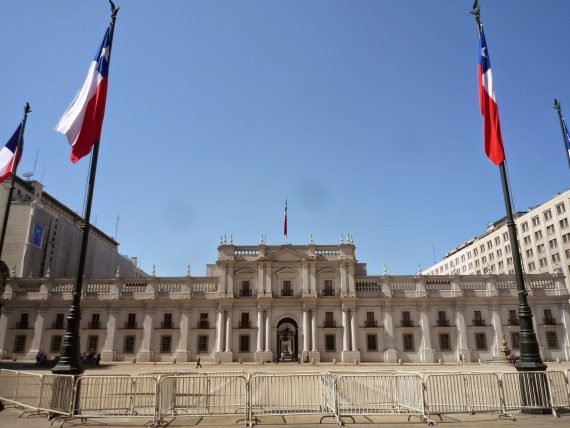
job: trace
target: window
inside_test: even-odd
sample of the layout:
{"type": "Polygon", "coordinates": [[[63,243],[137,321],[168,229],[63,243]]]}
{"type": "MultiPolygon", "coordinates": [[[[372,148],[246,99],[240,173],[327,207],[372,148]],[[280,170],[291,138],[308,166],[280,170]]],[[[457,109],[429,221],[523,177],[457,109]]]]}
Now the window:
{"type": "Polygon", "coordinates": [[[365,327],[376,327],[377,325],[374,315],[374,312],[367,312],[366,314],[365,327]]]}
{"type": "Polygon", "coordinates": [[[549,324],[550,325],[555,324],[555,320],[552,315],[552,311],[549,309],[544,309],[543,314],[544,312],[544,320],[543,320],[545,324],[549,324]]]}
{"type": "Polygon", "coordinates": [[[410,314],[410,311],[402,311],[402,326],[406,327],[410,327],[413,325],[410,314]]]}
{"type": "Polygon", "coordinates": [[[22,329],[27,329],[29,326],[29,318],[28,313],[21,313],[20,316],[20,320],[18,324],[17,322],[17,328],[22,329]]]}
{"type": "Polygon", "coordinates": [[[283,286],[281,295],[284,296],[293,296],[292,282],[289,280],[284,280],[282,284],[282,286],[283,286]]]}
{"type": "Polygon", "coordinates": [[[565,256],[566,258],[570,258],[570,249],[566,249],[565,252],[565,256]]]}
{"type": "Polygon", "coordinates": [[[471,259],[471,251],[468,251],[467,254],[467,258],[470,259],[471,259]]]}
{"type": "Polygon", "coordinates": [[[503,261],[499,261],[498,263],[498,267],[499,269],[503,269],[504,268],[504,264],[503,261]]]}
{"type": "Polygon", "coordinates": [[[485,248],[484,244],[481,244],[479,248],[481,253],[485,252],[485,248]]]}
{"type": "Polygon", "coordinates": [[[551,210],[548,210],[543,213],[544,219],[546,221],[550,220],[552,219],[552,215],[551,210]]]}
{"type": "Polygon", "coordinates": [[[525,245],[529,245],[531,244],[531,240],[530,236],[526,235],[528,236],[524,236],[523,241],[525,245]]]}
{"type": "Polygon", "coordinates": [[[439,341],[440,351],[451,351],[451,344],[450,335],[447,333],[443,334],[439,334],[439,341]]]}
{"type": "Polygon", "coordinates": [[[208,313],[200,313],[199,323],[198,328],[209,328],[208,313]]]}
{"type": "Polygon", "coordinates": [[[487,244],[487,249],[490,249],[488,250],[492,249],[493,245],[492,241],[488,241],[487,244]]]}
{"type": "Polygon", "coordinates": [[[548,263],[547,264],[547,259],[545,258],[541,258],[540,260],[539,258],[539,263],[540,267],[546,267],[548,263]]]}
{"type": "Polygon", "coordinates": [[[564,203],[561,203],[556,206],[557,215],[558,214],[562,214],[566,211],[564,203]]]}
{"type": "Polygon", "coordinates": [[[481,261],[481,263],[485,264],[487,263],[487,259],[486,256],[482,256],[481,261]]]}
{"type": "Polygon", "coordinates": [[[198,335],[197,340],[197,345],[198,353],[207,353],[208,351],[208,344],[209,336],[205,335],[198,335]]]}
{"type": "Polygon", "coordinates": [[[541,230],[534,232],[535,241],[536,240],[542,239],[543,235],[541,230]]]}
{"type": "Polygon", "coordinates": [[[475,262],[475,266],[478,266],[476,267],[480,266],[480,262],[479,259],[476,259],[475,262]]]}
{"type": "Polygon", "coordinates": [[[478,250],[476,247],[473,251],[474,256],[478,256],[478,250]]]}
{"type": "Polygon", "coordinates": [[[169,329],[173,328],[172,315],[172,313],[164,313],[163,318],[162,328],[166,328],[169,329]]]}
{"type": "Polygon", "coordinates": [[[555,231],[554,226],[555,225],[549,225],[546,230],[548,235],[554,234],[555,231]]]}
{"type": "Polygon", "coordinates": [[[536,216],[532,218],[532,224],[533,226],[537,226],[540,225],[540,221],[539,216],[536,216]]]}
{"type": "Polygon", "coordinates": [[[124,341],[124,345],[123,350],[125,354],[133,354],[135,351],[135,336],[131,335],[127,336],[125,336],[124,341]]]}
{"type": "Polygon", "coordinates": [[[497,257],[502,257],[502,249],[498,249],[496,252],[497,257]]]}
{"type": "Polygon", "coordinates": [[[533,251],[532,249],[528,249],[527,251],[526,249],[526,256],[528,257],[532,257],[533,255],[533,251]]]}
{"type": "Polygon", "coordinates": [[[160,353],[171,353],[172,337],[171,335],[162,335],[160,338],[160,353]]]}
{"type": "Polygon", "coordinates": [[[527,232],[528,230],[528,224],[529,223],[526,222],[522,223],[521,227],[523,232],[527,232]]]}
{"type": "Polygon", "coordinates": [[[367,351],[378,351],[377,336],[376,334],[367,334],[367,351]]]}
{"type": "Polygon", "coordinates": [[[474,321],[482,321],[482,314],[480,310],[475,310],[474,313],[474,321]]]}
{"type": "Polygon", "coordinates": [[[26,342],[27,336],[25,335],[17,335],[15,336],[14,345],[14,353],[24,353],[26,348],[26,342]]]}
{"type": "Polygon", "coordinates": [[[336,339],[335,335],[331,334],[328,334],[324,336],[325,342],[325,352],[335,352],[336,350],[335,339],[336,339]]]}
{"type": "Polygon", "coordinates": [[[333,312],[325,312],[325,316],[324,325],[325,328],[331,328],[335,327],[334,315],[333,312]]]}
{"type": "Polygon", "coordinates": [[[511,248],[510,244],[509,244],[505,246],[505,251],[507,254],[511,253],[511,248]]]}
{"type": "Polygon", "coordinates": [[[555,239],[553,239],[549,241],[549,248],[552,249],[557,248],[557,240],[555,239]]]}
{"type": "Polygon", "coordinates": [[[536,250],[537,248],[537,253],[543,253],[545,249],[544,244],[541,244],[537,245],[536,250]]]}
{"type": "Polygon", "coordinates": [[[557,335],[555,331],[546,331],[546,337],[547,347],[550,349],[558,349],[559,347],[558,339],[557,335]]]}
{"type": "Polygon", "coordinates": [[[91,317],[91,321],[88,325],[88,328],[91,329],[97,329],[101,328],[100,320],[100,316],[99,313],[93,313],[91,317]]]}
{"type": "Polygon", "coordinates": [[[500,236],[499,238],[498,236],[494,238],[495,245],[498,245],[496,246],[500,245],[500,236]]]}
{"type": "Polygon", "coordinates": [[[570,242],[570,233],[567,233],[562,236],[563,243],[566,243],[570,242]]]}
{"type": "Polygon", "coordinates": [[[437,312],[438,316],[437,321],[437,325],[441,327],[444,326],[448,326],[449,324],[449,322],[446,317],[446,312],[444,311],[439,311],[437,312]]]}
{"type": "Polygon", "coordinates": [[[531,272],[529,271],[534,271],[536,269],[535,262],[532,262],[528,263],[528,271],[531,272]]]}
{"type": "Polygon", "coordinates": [[[58,329],[63,329],[64,327],[64,314],[62,313],[57,313],[56,315],[56,319],[54,323],[53,328],[58,329]]]}
{"type": "Polygon", "coordinates": [[[503,236],[503,242],[507,242],[509,239],[509,234],[508,232],[504,232],[502,236],[503,236]]]}
{"type": "Polygon", "coordinates": [[[407,352],[412,352],[415,350],[414,341],[414,335],[412,334],[406,333],[402,335],[403,347],[404,351],[407,352]]]}
{"type": "Polygon", "coordinates": [[[243,280],[241,283],[240,295],[246,297],[251,295],[250,281],[248,280],[243,280]]]}
{"type": "Polygon", "coordinates": [[[61,352],[62,338],[64,337],[60,335],[55,335],[51,337],[50,345],[50,349],[49,347],[51,353],[57,353],[61,352]]]}
{"type": "Polygon", "coordinates": [[[513,264],[513,260],[512,257],[508,257],[507,260],[507,265],[511,265],[513,264]]]}
{"type": "Polygon", "coordinates": [[[127,317],[126,329],[127,328],[128,328],[132,329],[137,327],[136,318],[136,314],[134,313],[129,313],[127,317]]]}
{"type": "Polygon", "coordinates": [[[493,260],[494,260],[494,253],[490,252],[488,256],[490,261],[493,260]]]}
{"type": "Polygon", "coordinates": [[[567,218],[565,218],[561,220],[560,219],[559,224],[561,229],[563,229],[567,228],[569,223],[567,218]]]}
{"type": "Polygon", "coordinates": [[[484,333],[475,333],[475,341],[476,349],[479,350],[486,350],[487,348],[486,334],[484,333]]]}
{"type": "Polygon", "coordinates": [[[326,296],[334,296],[333,281],[331,280],[324,280],[324,286],[323,295],[326,296]]]}
{"type": "Polygon", "coordinates": [[[519,349],[520,347],[520,336],[518,332],[511,332],[511,346],[513,350],[515,349],[519,349]]]}
{"type": "Polygon", "coordinates": [[[241,319],[239,324],[239,328],[251,328],[251,324],[248,312],[242,312],[241,315],[241,319]]]}
{"type": "Polygon", "coordinates": [[[519,322],[516,310],[511,309],[510,311],[509,309],[509,315],[508,324],[511,325],[518,325],[519,323],[519,322]]]}
{"type": "Polygon", "coordinates": [[[87,352],[90,353],[94,353],[98,352],[98,342],[99,336],[97,335],[89,335],[87,338],[87,352]]]}
{"type": "Polygon", "coordinates": [[[240,335],[239,338],[239,352],[241,352],[245,353],[250,352],[250,335],[240,335]]]}
{"type": "Polygon", "coordinates": [[[551,258],[553,263],[557,263],[560,262],[560,255],[557,253],[553,253],[555,254],[552,254],[551,258]]]}

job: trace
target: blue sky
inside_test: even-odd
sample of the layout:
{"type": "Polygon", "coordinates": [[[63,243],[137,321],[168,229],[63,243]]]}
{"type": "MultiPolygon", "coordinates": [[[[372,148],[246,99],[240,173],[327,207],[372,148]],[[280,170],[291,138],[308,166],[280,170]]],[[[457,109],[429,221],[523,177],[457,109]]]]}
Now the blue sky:
{"type": "MultiPolygon", "coordinates": [[[[185,275],[188,263],[195,275],[204,275],[206,263],[215,262],[220,234],[232,235],[236,245],[257,244],[263,232],[269,244],[306,244],[312,233],[316,244],[337,244],[341,234],[353,234],[359,260],[368,263],[369,274],[381,274],[384,263],[391,274],[415,274],[418,264],[425,268],[461,242],[482,232],[488,223],[505,215],[498,168],[485,158],[482,147],[482,125],[477,96],[477,36],[470,1],[256,1],[118,0],[119,11],[111,63],[109,89],[92,214],[93,223],[113,237],[119,215],[118,239],[122,253],[138,257],[148,273],[155,264],[157,276],[185,275]],[[289,238],[282,237],[284,197],[288,196],[289,238]]],[[[20,119],[25,101],[33,107],[26,131],[26,149],[19,172],[33,171],[48,192],[81,214],[90,159],[71,165],[67,139],[52,129],[80,87],[108,24],[109,12],[107,1],[30,0],[2,3],[0,37],[3,41],[0,88],[0,138],[9,139],[20,119]]],[[[515,209],[525,210],[568,188],[569,171],[552,99],[557,96],[570,119],[570,3],[566,1],[482,1],[482,13],[493,69],[515,209]]]]}

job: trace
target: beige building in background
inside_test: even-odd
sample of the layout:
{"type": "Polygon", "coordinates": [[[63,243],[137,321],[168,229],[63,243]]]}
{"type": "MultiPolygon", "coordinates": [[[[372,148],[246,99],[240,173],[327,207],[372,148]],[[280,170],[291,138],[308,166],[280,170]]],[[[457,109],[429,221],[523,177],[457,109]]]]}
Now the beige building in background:
{"type": "MultiPolygon", "coordinates": [[[[17,177],[15,185],[2,258],[9,268],[13,275],[20,277],[43,277],[47,275],[55,277],[75,277],[82,234],[80,227],[82,220],[80,216],[43,190],[43,186],[37,181],[25,181],[17,177]]],[[[136,266],[136,258],[129,259],[118,252],[118,242],[93,225],[89,236],[85,273],[87,277],[113,277],[119,269],[120,275],[133,277],[145,274],[136,266]]],[[[10,179],[0,184],[0,225],[2,224],[10,183],[10,179]]]]}
{"type": "MultiPolygon", "coordinates": [[[[515,221],[517,228],[523,271],[532,274],[561,272],[566,278],[566,287],[570,291],[570,189],[556,195],[546,202],[523,213],[517,213],[515,221]]],[[[502,274],[514,274],[514,268],[508,231],[505,217],[489,226],[484,234],[473,238],[447,253],[442,261],[422,271],[426,275],[448,275],[452,274],[469,275],[502,274]]]]}
{"type": "MultiPolygon", "coordinates": [[[[193,361],[199,353],[205,361],[260,361],[387,362],[456,362],[461,354],[467,361],[492,360],[501,355],[503,337],[516,356],[519,352],[518,297],[514,276],[510,275],[433,275],[405,276],[369,275],[365,264],[357,261],[355,245],[350,237],[348,242],[331,245],[272,245],[239,246],[224,242],[219,245],[216,263],[208,265],[206,277],[140,278],[112,277],[86,280],[84,284],[80,341],[80,352],[100,352],[104,361],[193,361]]],[[[3,308],[0,317],[0,358],[32,359],[40,349],[53,358],[61,351],[67,309],[72,300],[73,280],[53,278],[17,278],[10,278],[0,293],[3,308]]],[[[563,274],[543,274],[525,275],[541,354],[545,361],[570,360],[570,308],[563,274]]]]}

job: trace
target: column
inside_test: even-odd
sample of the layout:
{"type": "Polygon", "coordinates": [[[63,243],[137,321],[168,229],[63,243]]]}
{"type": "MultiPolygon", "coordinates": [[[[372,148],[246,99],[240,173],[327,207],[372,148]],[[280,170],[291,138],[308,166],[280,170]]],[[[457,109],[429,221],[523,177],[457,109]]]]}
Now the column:
{"type": "Polygon", "coordinates": [[[117,328],[117,317],[119,313],[119,310],[115,308],[110,308],[108,311],[107,323],[106,324],[106,335],[101,354],[102,361],[113,361],[115,358],[115,336],[117,328]]]}
{"type": "Polygon", "coordinates": [[[232,344],[231,346],[232,338],[232,309],[231,309],[227,311],[226,324],[226,343],[225,352],[231,352],[232,344]]]}
{"type": "Polygon", "coordinates": [[[459,354],[464,356],[465,362],[470,361],[470,353],[468,348],[467,333],[467,329],[465,319],[464,307],[461,306],[456,308],[456,325],[458,341],[457,346],[458,360],[460,359],[459,354]]]}
{"type": "Polygon", "coordinates": [[[264,272],[264,265],[263,263],[259,263],[258,268],[258,276],[257,293],[255,294],[263,294],[264,286],[264,279],[265,275],[264,272]]]}
{"type": "Polygon", "coordinates": [[[223,311],[222,309],[218,309],[217,316],[217,322],[216,326],[217,332],[216,330],[217,335],[216,344],[216,352],[222,352],[223,329],[223,311]]]}
{"type": "Polygon", "coordinates": [[[304,353],[308,352],[309,348],[309,332],[308,309],[304,308],[303,313],[303,351],[304,353]]]}
{"type": "Polygon", "coordinates": [[[27,358],[32,354],[35,359],[35,355],[42,349],[41,344],[42,335],[44,331],[45,318],[49,312],[45,309],[37,309],[36,314],[34,325],[34,330],[31,344],[29,352],[27,358]]]}
{"type": "Polygon", "coordinates": [[[183,307],[180,312],[180,335],[178,344],[177,355],[176,354],[177,361],[184,362],[188,362],[188,341],[190,329],[191,311],[189,308],[183,307]]]}
{"type": "Polygon", "coordinates": [[[309,290],[309,284],[308,286],[309,276],[309,267],[307,263],[303,261],[302,266],[302,294],[303,296],[307,294],[308,294],[309,290]]]}
{"type": "Polygon", "coordinates": [[[340,267],[341,296],[346,295],[347,290],[346,271],[346,267],[345,263],[341,262],[340,267]]]}
{"type": "Polygon", "coordinates": [[[317,350],[317,317],[316,310],[312,310],[311,313],[312,317],[311,322],[311,328],[312,342],[311,346],[312,348],[312,352],[316,352],[317,350]]]}
{"type": "MultiPolygon", "coordinates": [[[[560,311],[562,323],[564,327],[563,330],[563,340],[565,356],[566,361],[570,361],[570,311],[565,307],[561,307],[560,311]]],[[[2,334],[2,324],[0,318],[0,334],[2,334]]],[[[1,336],[0,337],[0,356],[1,354],[2,344],[1,340],[1,336]]]]}
{"type": "Polygon", "coordinates": [[[8,344],[7,345],[6,340],[8,329],[8,320],[10,313],[5,307],[1,307],[0,310],[0,358],[4,358],[7,354],[7,350],[8,344]]]}
{"type": "Polygon", "coordinates": [[[270,295],[272,294],[272,290],[271,271],[272,271],[270,263],[266,263],[265,268],[265,279],[264,290],[264,294],[268,294],[270,295]]]}
{"type": "Polygon", "coordinates": [[[233,296],[234,292],[234,268],[233,263],[229,263],[227,270],[227,277],[228,275],[227,282],[227,289],[226,293],[233,296]]]}
{"type": "Polygon", "coordinates": [[[154,331],[153,324],[153,320],[155,311],[152,309],[147,309],[144,314],[143,329],[143,334],[141,346],[137,359],[139,361],[144,362],[148,362],[152,360],[152,354],[151,350],[153,331],[154,331]]]}
{"type": "Polygon", "coordinates": [[[429,317],[429,308],[421,307],[420,312],[421,339],[422,347],[421,352],[421,356],[422,362],[432,363],[435,359],[435,353],[433,348],[431,344],[431,329],[429,317]]]}
{"type": "Polygon", "coordinates": [[[316,287],[317,289],[316,280],[316,266],[315,262],[310,262],[310,272],[309,283],[308,288],[310,293],[315,295],[317,294],[316,287]]]}
{"type": "Polygon", "coordinates": [[[354,279],[355,273],[355,265],[351,263],[348,267],[348,277],[347,286],[349,295],[354,296],[355,296],[355,277],[354,279]]]}
{"type": "Polygon", "coordinates": [[[357,341],[357,328],[356,321],[355,310],[351,310],[351,318],[350,322],[351,326],[351,335],[352,351],[356,351],[358,350],[357,341]]]}
{"type": "Polygon", "coordinates": [[[262,352],[263,350],[263,334],[262,336],[263,330],[263,311],[262,309],[258,309],[257,326],[258,326],[257,339],[257,352],[262,352]]]}
{"type": "Polygon", "coordinates": [[[491,307],[492,315],[492,322],[494,333],[493,343],[493,347],[492,352],[494,357],[500,356],[500,352],[499,352],[502,347],[502,323],[501,319],[500,308],[496,306],[491,307]]]}
{"type": "Polygon", "coordinates": [[[348,343],[349,337],[348,332],[349,334],[348,327],[348,320],[347,311],[346,309],[342,309],[342,316],[343,336],[343,346],[342,350],[344,351],[348,351],[349,349],[348,343]]]}
{"type": "Polygon", "coordinates": [[[268,310],[266,310],[266,320],[265,331],[266,341],[265,345],[266,347],[265,352],[270,352],[271,351],[270,346],[271,348],[271,312],[268,310]]]}

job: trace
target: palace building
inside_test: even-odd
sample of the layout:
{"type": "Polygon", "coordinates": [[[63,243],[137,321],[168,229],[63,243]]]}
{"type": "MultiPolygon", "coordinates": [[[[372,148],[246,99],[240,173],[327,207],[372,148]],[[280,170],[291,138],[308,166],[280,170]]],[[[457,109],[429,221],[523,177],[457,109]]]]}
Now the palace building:
{"type": "MultiPolygon", "coordinates": [[[[208,265],[206,277],[159,278],[154,276],[133,278],[120,277],[85,279],[82,299],[81,352],[100,352],[103,361],[193,361],[199,353],[204,361],[220,361],[381,362],[456,362],[461,354],[467,361],[490,360],[501,355],[504,340],[517,356],[519,347],[518,302],[515,280],[512,275],[430,275],[406,276],[368,275],[366,265],[357,260],[354,243],[350,240],[336,245],[270,245],[240,246],[224,242],[219,245],[216,264],[208,265]]],[[[9,277],[0,291],[0,357],[14,359],[33,359],[40,349],[52,358],[61,352],[67,310],[72,298],[73,280],[50,277],[36,278],[9,277]]],[[[545,361],[570,360],[570,309],[564,277],[561,273],[526,274],[525,279],[542,357],[545,361]]]]}

